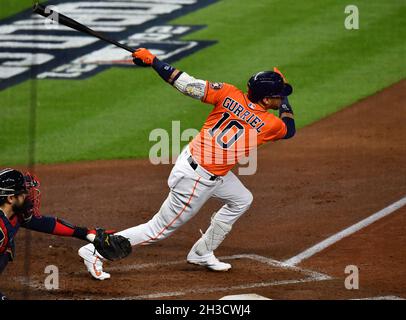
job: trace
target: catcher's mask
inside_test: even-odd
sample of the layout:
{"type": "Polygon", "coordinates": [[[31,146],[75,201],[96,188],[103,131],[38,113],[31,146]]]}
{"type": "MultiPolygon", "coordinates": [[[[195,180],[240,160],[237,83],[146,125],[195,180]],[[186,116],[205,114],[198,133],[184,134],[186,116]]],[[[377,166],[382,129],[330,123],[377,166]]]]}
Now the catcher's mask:
{"type": "Polygon", "coordinates": [[[248,96],[249,100],[255,103],[261,100],[266,97],[280,97],[289,96],[293,91],[292,86],[284,81],[283,77],[278,72],[270,71],[262,71],[253,75],[249,80],[247,84],[248,86],[248,96]]]}

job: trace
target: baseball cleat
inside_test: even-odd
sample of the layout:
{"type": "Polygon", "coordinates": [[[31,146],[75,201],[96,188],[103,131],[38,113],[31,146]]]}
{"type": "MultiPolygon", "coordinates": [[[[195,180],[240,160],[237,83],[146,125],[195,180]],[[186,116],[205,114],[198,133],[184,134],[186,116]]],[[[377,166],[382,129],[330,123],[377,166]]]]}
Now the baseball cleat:
{"type": "Polygon", "coordinates": [[[187,263],[203,266],[213,271],[218,271],[223,272],[227,271],[232,268],[231,264],[225,263],[220,261],[215,257],[213,253],[205,254],[207,255],[200,256],[193,252],[190,252],[187,257],[187,263]]]}
{"type": "Polygon", "coordinates": [[[84,263],[88,271],[91,275],[94,278],[98,280],[103,280],[111,278],[110,274],[103,271],[103,262],[97,255],[93,254],[93,251],[85,246],[84,246],[79,249],[78,253],[80,257],[84,258],[84,263]]]}

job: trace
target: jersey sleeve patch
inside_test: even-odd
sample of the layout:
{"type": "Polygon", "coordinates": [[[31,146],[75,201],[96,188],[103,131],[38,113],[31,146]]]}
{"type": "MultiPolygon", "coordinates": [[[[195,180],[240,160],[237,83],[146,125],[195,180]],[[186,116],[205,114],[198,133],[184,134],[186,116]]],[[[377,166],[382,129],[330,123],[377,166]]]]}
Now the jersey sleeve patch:
{"type": "Polygon", "coordinates": [[[211,83],[210,81],[210,88],[214,90],[219,90],[223,88],[224,84],[225,83],[217,82],[211,83]]]}
{"type": "Polygon", "coordinates": [[[236,89],[235,87],[229,84],[220,82],[211,82],[207,81],[208,83],[206,86],[206,90],[205,95],[202,101],[209,104],[215,105],[219,103],[229,94],[236,89]]]}

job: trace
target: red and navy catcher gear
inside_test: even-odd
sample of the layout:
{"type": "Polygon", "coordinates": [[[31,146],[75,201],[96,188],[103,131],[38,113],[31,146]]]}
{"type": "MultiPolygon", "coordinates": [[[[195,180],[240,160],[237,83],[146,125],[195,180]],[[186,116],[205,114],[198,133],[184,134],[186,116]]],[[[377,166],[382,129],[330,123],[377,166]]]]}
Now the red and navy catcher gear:
{"type": "Polygon", "coordinates": [[[26,187],[28,195],[27,199],[32,205],[32,214],[36,216],[40,216],[40,215],[41,193],[39,187],[40,189],[40,183],[38,178],[34,175],[28,172],[26,172],[24,176],[25,182],[26,187]]]}
{"type": "Polygon", "coordinates": [[[291,85],[285,82],[283,77],[279,73],[272,71],[263,71],[255,74],[250,78],[247,84],[248,86],[248,96],[249,100],[255,103],[261,100],[266,97],[283,97],[288,96],[292,93],[293,89],[291,85]]]}

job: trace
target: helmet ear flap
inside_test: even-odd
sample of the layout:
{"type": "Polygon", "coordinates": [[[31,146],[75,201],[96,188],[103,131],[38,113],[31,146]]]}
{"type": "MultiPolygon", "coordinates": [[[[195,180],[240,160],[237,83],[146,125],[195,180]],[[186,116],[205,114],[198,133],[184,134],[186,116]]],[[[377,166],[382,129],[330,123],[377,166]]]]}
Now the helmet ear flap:
{"type": "Polygon", "coordinates": [[[248,98],[250,101],[256,103],[254,102],[258,102],[254,100],[256,100],[253,96],[253,92],[251,88],[249,86],[248,89],[248,98]]]}
{"type": "Polygon", "coordinates": [[[263,72],[259,72],[255,74],[249,79],[249,80],[247,84],[248,88],[248,97],[251,102],[256,103],[262,99],[264,95],[264,90],[263,85],[260,80],[259,77],[262,73],[263,72]]]}

